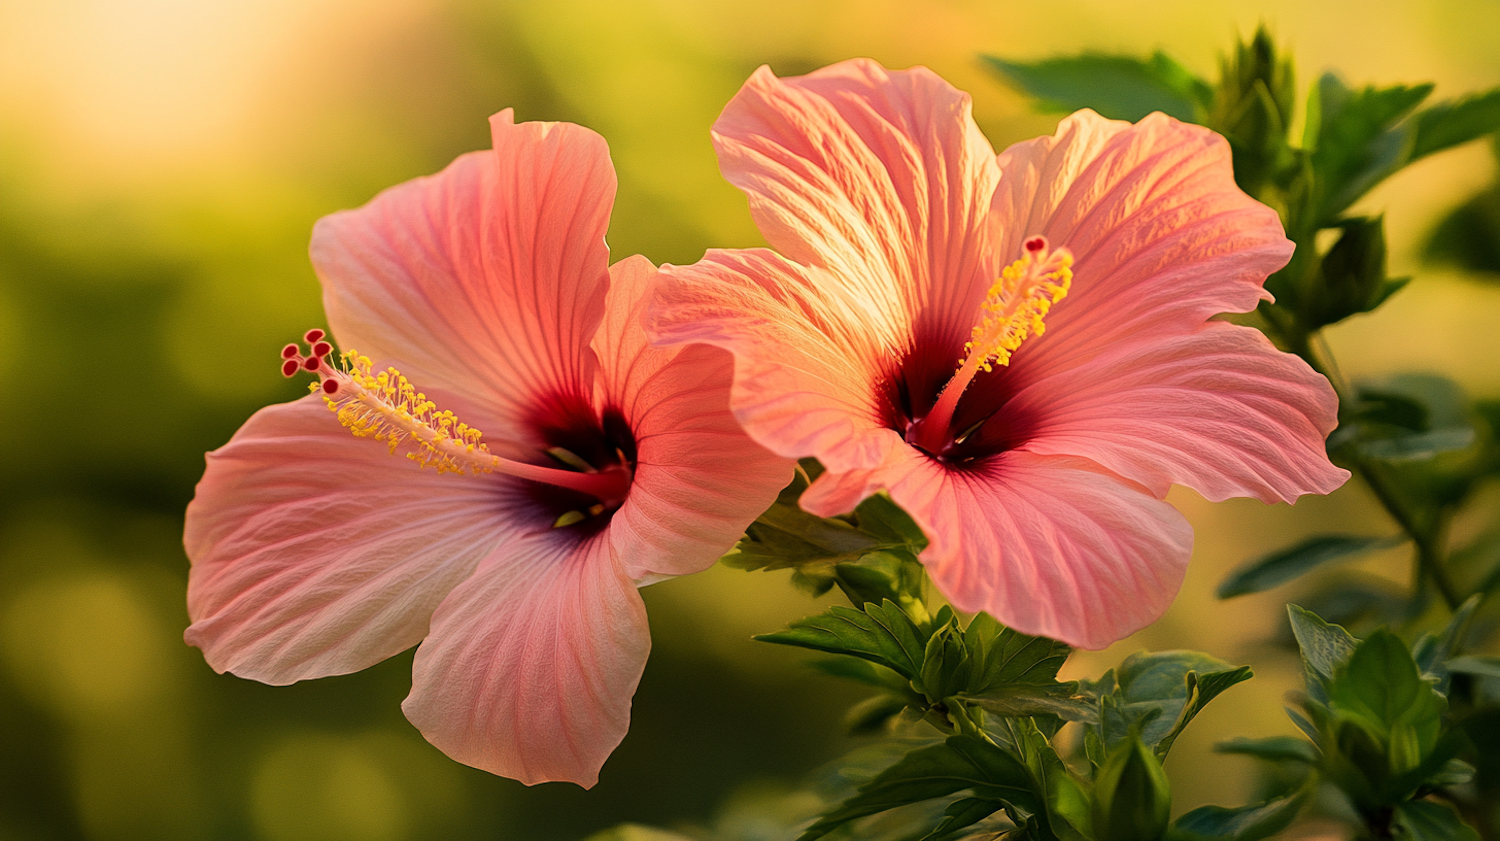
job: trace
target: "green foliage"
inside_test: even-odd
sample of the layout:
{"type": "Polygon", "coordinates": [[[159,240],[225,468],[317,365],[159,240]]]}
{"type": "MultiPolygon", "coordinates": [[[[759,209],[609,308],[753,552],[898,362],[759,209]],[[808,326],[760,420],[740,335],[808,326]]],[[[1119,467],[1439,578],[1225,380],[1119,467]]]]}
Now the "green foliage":
{"type": "MultiPolygon", "coordinates": [[[[964,808],[961,816],[971,824],[1001,809],[1036,813],[1042,806],[1033,791],[1028,771],[1016,758],[992,744],[973,737],[952,736],[942,743],[910,752],[858,790],[856,795],[819,819],[798,840],[811,841],[852,820],[898,807],[968,790],[974,794],[974,798],[994,805],[988,812],[975,816],[979,809],[964,808]]],[[[968,824],[955,825],[950,821],[947,828],[955,829],[968,824]]]]}
{"type": "Polygon", "coordinates": [[[1317,568],[1337,562],[1352,559],[1393,544],[1389,539],[1341,535],[1320,535],[1257,559],[1235,570],[1221,582],[1217,590],[1218,598],[1223,599],[1264,591],[1292,580],[1317,568]]]}
{"type": "Polygon", "coordinates": [[[1175,841],[1255,841],[1275,835],[1289,826],[1313,793],[1313,786],[1304,786],[1291,795],[1237,808],[1206,806],[1189,811],[1174,822],[1170,837],[1175,841]]]}
{"type": "Polygon", "coordinates": [[[1414,841],[1479,841],[1479,835],[1474,829],[1464,824],[1452,807],[1446,804],[1423,801],[1409,801],[1396,806],[1393,824],[1394,837],[1414,841]]]}
{"type": "Polygon", "coordinates": [[[1099,721],[1085,737],[1094,743],[1089,756],[1098,764],[1123,741],[1136,738],[1164,759],[1175,740],[1196,715],[1215,697],[1226,689],[1253,676],[1250,667],[1236,667],[1199,652],[1171,651],[1154,653],[1140,652],[1129,656],[1115,672],[1105,676],[1106,684],[1100,687],[1099,721]]]}
{"type": "Polygon", "coordinates": [[[827,613],[794,622],[784,631],[755,636],[756,640],[858,657],[888,668],[910,680],[918,679],[925,661],[925,650],[928,638],[896,604],[888,600],[879,605],[865,604],[863,611],[835,605],[827,613]]]}
{"type": "Polygon", "coordinates": [[[1320,617],[1295,605],[1287,605],[1290,623],[1301,654],[1307,690],[1312,699],[1319,702],[1327,702],[1335,670],[1349,658],[1358,642],[1341,627],[1324,622],[1320,617]]]}
{"type": "Polygon", "coordinates": [[[1313,765],[1319,760],[1316,748],[1305,740],[1289,736],[1278,736],[1255,739],[1245,738],[1231,739],[1217,744],[1214,749],[1221,753],[1246,755],[1270,761],[1286,761],[1313,765]]]}
{"type": "Polygon", "coordinates": [[[1267,184],[1280,180],[1297,165],[1287,140],[1287,130],[1291,121],[1294,95],[1294,74],[1291,60],[1279,56],[1269,32],[1262,26],[1248,42],[1242,42],[1221,64],[1221,80],[1215,89],[1207,120],[1197,120],[1224,135],[1232,147],[1236,180],[1250,195],[1261,196],[1267,184]]]}
{"type": "Polygon", "coordinates": [[[1161,838],[1167,828],[1171,805],[1170,787],[1157,755],[1134,733],[1110,748],[1095,778],[1092,824],[1097,841],[1139,841],[1161,838]]]}
{"type": "Polygon", "coordinates": [[[983,60],[1012,84],[1038,99],[1038,107],[1048,111],[1069,112],[1088,107],[1108,118],[1137,121],[1154,111],[1160,111],[1186,122],[1200,122],[1212,99],[1212,91],[1209,86],[1168,55],[1158,51],[1146,60],[1123,56],[1094,54],[1054,58],[1031,63],[1015,62],[987,55],[983,60]]]}

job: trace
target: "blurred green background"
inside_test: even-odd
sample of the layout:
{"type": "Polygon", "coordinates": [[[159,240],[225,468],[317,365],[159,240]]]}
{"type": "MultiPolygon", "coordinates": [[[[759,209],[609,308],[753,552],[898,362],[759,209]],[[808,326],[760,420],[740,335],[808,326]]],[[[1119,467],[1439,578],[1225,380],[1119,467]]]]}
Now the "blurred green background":
{"type": "MultiPolygon", "coordinates": [[[[262,404],[295,398],[303,387],[278,376],[277,348],[323,320],[305,243],[315,219],[488,144],[486,116],[513,105],[519,119],[575,120],[606,135],[621,182],[609,239],[616,258],[640,251],[656,262],[693,262],[706,247],[760,244],[740,195],[718,177],[707,128],[741,82],[762,62],[785,76],[861,54],[898,68],[923,63],[974,95],[977,120],[998,149],[1056,125],[980,67],[978,52],[1028,59],[1088,49],[1144,53],[1159,46],[1211,78],[1220,52],[1265,20],[1296,57],[1301,91],[1322,70],[1337,67],[1352,84],[1437,81],[1439,98],[1500,85],[1500,2],[811,2],[804,0],[505,3],[462,0],[0,0],[0,439],[8,442],[0,502],[0,839],[347,839],[460,838],[573,839],[618,822],[706,822],[723,802],[786,786],[850,747],[837,722],[856,694],[802,667],[800,655],[747,639],[819,608],[780,575],[716,570],[646,589],[656,648],[635,701],[634,726],[591,793],[560,783],[530,789],[450,762],[406,724],[398,707],[410,684],[410,652],[362,674],[276,688],[213,673],[181,639],[187,564],[180,545],[181,515],[210,450],[262,404]]],[[[1243,501],[1212,505],[1185,491],[1172,494],[1198,529],[1194,563],[1178,604],[1155,626],[1103,653],[1079,654],[1067,672],[1094,675],[1136,648],[1192,647],[1256,667],[1259,677],[1216,703],[1184,737],[1169,763],[1179,812],[1207,802],[1244,802],[1255,786],[1248,760],[1214,758],[1208,748],[1223,737],[1292,732],[1276,701],[1298,681],[1294,660],[1272,645],[1288,589],[1217,603],[1211,588],[1235,564],[1315,530],[1394,532],[1360,488],[1286,507],[1243,501]]],[[[1480,143],[1411,166],[1362,205],[1387,214],[1393,274],[1419,278],[1381,311],[1336,326],[1329,339],[1352,377],[1411,370],[1443,371],[1477,395],[1500,395],[1500,284],[1419,261],[1435,223],[1494,179],[1494,160],[1480,143]]],[[[1359,565],[1366,580],[1405,581],[1408,561],[1399,550],[1359,565]]],[[[1493,487],[1458,530],[1474,529],[1500,502],[1493,487]]]]}

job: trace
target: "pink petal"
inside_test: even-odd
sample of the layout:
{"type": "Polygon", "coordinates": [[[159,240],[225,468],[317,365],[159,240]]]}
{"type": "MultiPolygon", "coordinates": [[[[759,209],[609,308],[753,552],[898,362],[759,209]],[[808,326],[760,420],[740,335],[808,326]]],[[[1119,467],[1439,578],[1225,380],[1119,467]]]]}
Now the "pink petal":
{"type": "Polygon", "coordinates": [[[619,409],[634,432],[637,448],[636,473],[629,497],[608,526],[611,546],[632,577],[698,572],[710,566],[729,549],[791,479],[792,461],[776,456],[750,440],[728,409],[734,361],[728,352],[702,345],[679,349],[652,349],[642,325],[649,294],[658,270],[643,257],[633,257],[612,266],[607,312],[592,344],[601,361],[598,403],[619,409]]]}
{"type": "Polygon", "coordinates": [[[1135,124],[1106,120],[1091,111],[1081,111],[1062,121],[1055,135],[1013,145],[998,158],[1005,176],[994,196],[993,223],[1001,261],[1019,259],[1025,238],[1044,234],[1054,247],[1068,247],[1076,257],[1072,292],[1047,315],[1045,336],[1029,339],[1016,354],[1011,367],[1029,377],[1086,361],[1121,341],[1150,341],[1169,332],[1192,331],[1216,313],[1250,311],[1270,296],[1261,288],[1265,277],[1284,266],[1293,251],[1273,210],[1247,197],[1234,183],[1230,149],[1221,136],[1201,127],[1182,124],[1158,112],[1135,124]]]}
{"type": "Polygon", "coordinates": [[[826,268],[866,301],[878,301],[898,330],[966,340],[971,312],[996,273],[985,223],[998,174],[991,147],[971,118],[969,97],[923,67],[891,72],[869,59],[853,59],[798,77],[778,79],[765,66],[758,69],[729,103],[712,132],[724,176],[747,194],[754,220],[770,244],[793,262],[826,268]]]}
{"type": "Polygon", "coordinates": [[[1080,459],[1053,458],[1013,451],[966,471],[948,469],[909,449],[903,457],[896,456],[873,477],[923,528],[931,541],[921,558],[939,590],[961,611],[984,611],[1021,632],[1058,639],[1081,648],[1100,649],[1151,623],[1163,613],[1179,590],[1191,551],[1192,529],[1172,506],[1080,459]]]}
{"type": "Polygon", "coordinates": [[[592,358],[586,348],[602,312],[607,285],[608,250],[603,240],[617,184],[604,139],[588,129],[565,123],[514,123],[511,110],[491,118],[494,151],[465,154],[439,174],[391,187],[360,209],[338,213],[321,220],[314,231],[311,256],[325,287],[325,308],[338,341],[376,360],[394,360],[419,387],[468,394],[490,414],[519,429],[525,413],[561,393],[587,393],[592,358]]]}
{"type": "Polygon", "coordinates": [[[1005,410],[1030,419],[1038,433],[1023,448],[1036,453],[1084,456],[1165,496],[1170,483],[1181,483],[1216,501],[1239,496],[1291,502],[1304,493],[1329,493],[1347,481],[1350,473],[1329,463],[1323,441],[1336,424],[1336,397],[1327,381],[1296,357],[1276,350],[1258,330],[1212,321],[1196,332],[1125,344],[1087,364],[1038,381],[1008,402],[1005,410]]]}
{"type": "Polygon", "coordinates": [[[796,265],[765,249],[739,251],[710,250],[700,262],[688,267],[665,266],[652,303],[649,328],[654,340],[665,345],[700,343],[730,350],[736,357],[735,381],[731,397],[734,412],[751,437],[780,455],[797,457],[814,453],[834,469],[853,469],[881,464],[892,445],[904,445],[900,438],[881,425],[876,386],[900,349],[892,342],[898,330],[881,302],[819,268],[796,265]]]}
{"type": "Polygon", "coordinates": [[[402,709],[428,740],[456,760],[530,785],[548,781],[572,781],[587,788],[595,784],[600,767],[627,732],[631,702],[651,646],[643,603],[621,565],[610,555],[607,542],[596,539],[580,543],[569,536],[546,532],[512,543],[486,560],[471,578],[459,585],[434,614],[431,633],[418,649],[414,664],[413,688],[402,709]]]}
{"type": "Polygon", "coordinates": [[[190,561],[188,643],[200,647],[214,669],[275,684],[360,670],[414,645],[425,635],[431,612],[503,537],[508,526],[494,479],[435,474],[342,427],[318,397],[267,408],[254,415],[226,446],[209,454],[207,470],[186,515],[185,544],[190,561]]]}

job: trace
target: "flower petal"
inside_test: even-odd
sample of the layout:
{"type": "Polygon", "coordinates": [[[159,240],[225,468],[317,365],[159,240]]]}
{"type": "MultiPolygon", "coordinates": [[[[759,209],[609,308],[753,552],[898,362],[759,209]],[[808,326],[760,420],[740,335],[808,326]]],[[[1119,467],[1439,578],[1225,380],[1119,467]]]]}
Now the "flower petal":
{"type": "Polygon", "coordinates": [[[897,351],[881,342],[893,327],[874,326],[883,318],[882,304],[843,284],[824,269],[793,264],[765,249],[709,251],[699,263],[687,267],[665,266],[651,306],[649,329],[653,340],[664,345],[703,343],[732,351],[736,367],[730,405],[750,436],[779,455],[798,457],[814,453],[834,469],[852,469],[879,464],[898,437],[881,426],[876,387],[897,351]]]}
{"type": "Polygon", "coordinates": [[[981,465],[962,470],[945,467],[909,449],[903,458],[894,457],[876,477],[894,499],[921,525],[931,541],[921,558],[938,589],[961,611],[985,611],[1017,631],[1057,639],[1081,648],[1100,649],[1151,623],[1163,613],[1179,590],[1191,552],[1192,528],[1172,506],[1084,460],[1039,456],[1014,450],[981,465]]]}
{"type": "Polygon", "coordinates": [[[607,540],[578,541],[553,531],[511,542],[486,560],[471,578],[459,585],[433,616],[432,631],[415,654],[413,688],[402,709],[427,739],[457,761],[532,785],[548,781],[572,781],[587,788],[595,784],[600,767],[628,731],[630,704],[651,647],[643,601],[620,564],[610,555],[607,540]]]}
{"type": "Polygon", "coordinates": [[[770,244],[793,262],[826,268],[861,297],[894,312],[901,335],[886,338],[904,342],[913,331],[965,340],[971,314],[996,273],[985,222],[999,173],[991,147],[972,120],[969,97],[923,67],[891,72],[869,59],[853,59],[798,77],[777,79],[766,66],[758,69],[730,102],[714,126],[713,136],[724,176],[747,194],[754,220],[770,244]]]}
{"type": "Polygon", "coordinates": [[[606,314],[592,344],[600,360],[599,404],[620,409],[634,434],[637,448],[636,470],[629,497],[612,518],[608,531],[611,545],[633,578],[701,572],[727,552],[791,479],[793,465],[750,440],[728,409],[734,359],[725,351],[705,345],[668,349],[651,348],[641,322],[658,271],[647,259],[636,256],[611,266],[612,279],[606,314]]]}
{"type": "Polygon", "coordinates": [[[1122,341],[1148,341],[1169,331],[1192,331],[1216,313],[1250,311],[1269,296],[1261,287],[1266,277],[1286,264],[1293,250],[1274,211],[1245,195],[1235,184],[1229,145],[1218,134],[1156,113],[1135,124],[1107,120],[1086,109],[1063,120],[1055,135],[1013,145],[998,157],[1004,176],[994,198],[995,238],[1003,261],[1019,258],[1025,238],[1042,233],[1054,247],[1068,247],[1075,257],[1072,291],[1047,315],[1045,336],[1028,339],[1011,362],[1016,371],[1039,372],[1086,363],[1092,356],[1122,341]]]}
{"type": "Polygon", "coordinates": [[[185,547],[193,566],[189,577],[187,642],[201,648],[212,668],[275,684],[360,670],[416,644],[425,635],[431,612],[503,537],[508,526],[496,479],[427,472],[376,442],[351,436],[316,396],[267,408],[254,415],[226,446],[208,455],[208,467],[186,514],[185,547]]]}
{"type": "Polygon", "coordinates": [[[1241,496],[1292,502],[1301,494],[1330,492],[1346,482],[1350,473],[1329,463],[1323,441],[1336,425],[1336,397],[1328,381],[1296,357],[1276,350],[1258,330],[1212,321],[1193,334],[1161,336],[1150,342],[1128,343],[1085,365],[1038,381],[1014,397],[1005,410],[1029,417],[1037,433],[1023,448],[1036,453],[1084,456],[1165,496],[1170,483],[1184,484],[1214,501],[1241,496]]]}
{"type": "Polygon", "coordinates": [[[441,173],[389,188],[360,209],[333,214],[317,223],[311,247],[313,261],[324,284],[325,308],[338,341],[376,360],[393,360],[424,389],[440,388],[470,396],[489,413],[518,428],[527,410],[562,393],[587,394],[592,358],[586,348],[601,315],[607,286],[608,253],[604,238],[617,183],[603,138],[588,129],[565,123],[514,123],[510,109],[491,118],[494,150],[463,155],[441,173]]]}

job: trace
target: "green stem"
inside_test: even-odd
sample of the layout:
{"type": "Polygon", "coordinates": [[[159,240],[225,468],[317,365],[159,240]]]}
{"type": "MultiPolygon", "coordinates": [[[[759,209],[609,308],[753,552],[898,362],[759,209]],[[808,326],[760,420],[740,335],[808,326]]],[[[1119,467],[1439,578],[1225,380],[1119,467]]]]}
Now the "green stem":
{"type": "MultiPolygon", "coordinates": [[[[1417,515],[1406,506],[1390,479],[1379,466],[1356,456],[1351,459],[1352,466],[1390,515],[1410,537],[1416,547],[1418,567],[1431,581],[1450,610],[1456,610],[1462,600],[1443,563],[1442,538],[1442,522],[1433,523],[1430,528],[1418,521],[1417,515]]],[[[1303,359],[1317,372],[1327,378],[1342,404],[1353,396],[1339,372],[1330,349],[1316,334],[1310,334],[1294,323],[1288,324],[1272,314],[1275,310],[1271,309],[1265,313],[1267,321],[1291,351],[1303,359]],[[1326,363],[1315,347],[1314,342],[1327,357],[1326,363]]]]}

